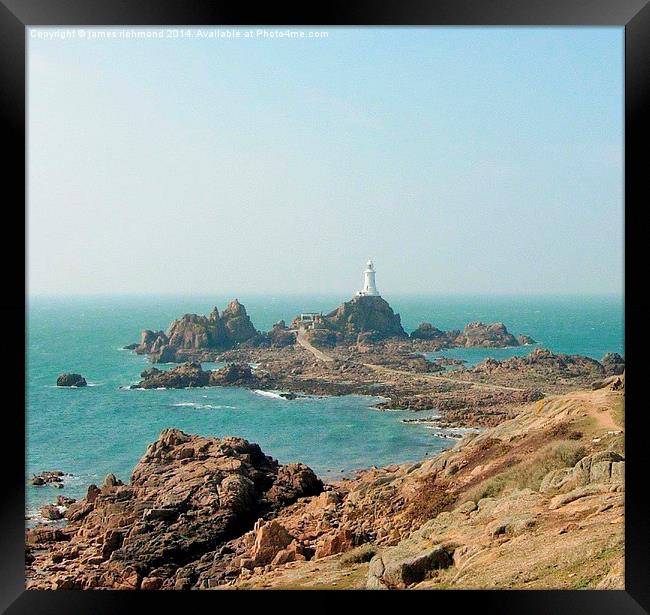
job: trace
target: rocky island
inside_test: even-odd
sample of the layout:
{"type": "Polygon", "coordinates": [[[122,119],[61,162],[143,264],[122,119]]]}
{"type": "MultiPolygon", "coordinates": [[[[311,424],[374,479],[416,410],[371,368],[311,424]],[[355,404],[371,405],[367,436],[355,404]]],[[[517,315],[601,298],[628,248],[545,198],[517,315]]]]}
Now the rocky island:
{"type": "Polygon", "coordinates": [[[57,377],[56,385],[60,387],[83,387],[87,386],[87,382],[83,376],[79,374],[75,373],[64,373],[57,377]]]}
{"type": "Polygon", "coordinates": [[[409,335],[402,327],[400,315],[395,313],[386,300],[378,296],[357,296],[325,315],[296,316],[288,327],[283,319],[266,332],[257,331],[250,319],[245,307],[236,299],[230,302],[220,315],[216,306],[208,316],[187,313],[171,323],[166,331],[143,330],[139,342],[124,347],[140,354],[146,354],[152,363],[179,363],[189,361],[218,361],[223,351],[258,348],[283,348],[299,344],[298,333],[302,331],[305,340],[318,347],[350,349],[389,341],[401,342],[400,348],[410,347],[415,351],[431,351],[459,347],[475,347],[498,348],[534,344],[535,340],[525,335],[516,337],[509,332],[503,323],[485,324],[481,322],[468,323],[462,331],[441,331],[429,323],[422,323],[409,335]]]}
{"type": "Polygon", "coordinates": [[[131,388],[177,388],[211,386],[235,386],[283,392],[288,396],[362,394],[385,398],[375,406],[380,409],[430,410],[442,415],[442,423],[449,426],[488,426],[510,417],[522,402],[539,400],[546,395],[578,390],[624,370],[624,360],[619,355],[607,354],[602,363],[586,357],[557,354],[535,347],[528,356],[499,361],[491,359],[468,369],[459,361],[442,357],[427,359],[427,352],[457,347],[507,347],[534,343],[529,336],[514,337],[502,323],[469,323],[463,330],[443,331],[425,322],[409,335],[402,326],[400,317],[382,297],[358,295],[327,314],[298,315],[289,326],[281,320],[267,332],[260,332],[253,325],[244,306],[234,299],[220,315],[216,307],[207,317],[189,313],[172,322],[166,332],[145,330],[134,352],[148,355],[152,363],[186,361],[171,369],[150,368],[142,372],[141,380],[131,388]],[[223,361],[228,364],[220,370],[204,371],[199,361],[223,361]],[[457,369],[445,370],[449,364],[457,369]]]}

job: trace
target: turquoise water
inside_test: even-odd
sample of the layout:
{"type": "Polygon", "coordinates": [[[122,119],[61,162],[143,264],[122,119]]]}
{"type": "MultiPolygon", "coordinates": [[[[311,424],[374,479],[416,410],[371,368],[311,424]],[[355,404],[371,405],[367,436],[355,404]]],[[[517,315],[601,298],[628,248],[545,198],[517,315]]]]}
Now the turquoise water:
{"type": "MultiPolygon", "coordinates": [[[[62,494],[79,498],[90,482],[100,482],[111,471],[125,482],[149,443],[166,427],[177,427],[188,432],[215,436],[238,435],[259,443],[264,451],[282,462],[303,461],[326,479],[364,467],[416,460],[450,446],[450,440],[436,438],[425,426],[400,422],[409,412],[381,412],[370,409],[375,399],[366,397],[311,398],[287,401],[236,388],[138,391],[122,388],[138,380],[139,374],[148,364],[145,358],[120,349],[126,344],[137,341],[142,328],[165,329],[171,320],[185,312],[207,313],[215,305],[222,309],[231,297],[160,297],[65,298],[34,298],[29,300],[27,347],[27,473],[58,469],[73,474],[63,490],[27,486],[27,506],[30,511],[62,494]],[[91,385],[84,389],[67,389],[54,387],[58,373],[79,371],[91,385]]],[[[387,297],[394,309],[401,313],[404,327],[410,331],[425,319],[442,329],[460,328],[470,320],[503,321],[512,333],[532,335],[542,346],[558,352],[577,353],[599,358],[607,351],[623,352],[623,309],[621,300],[611,297],[553,298],[387,297]]],[[[259,297],[240,296],[257,328],[265,331],[281,317],[288,322],[299,311],[331,310],[348,297],[319,296],[259,297]]],[[[472,364],[488,356],[499,358],[529,352],[530,348],[508,349],[455,349],[445,354],[467,359],[472,364]]]]}

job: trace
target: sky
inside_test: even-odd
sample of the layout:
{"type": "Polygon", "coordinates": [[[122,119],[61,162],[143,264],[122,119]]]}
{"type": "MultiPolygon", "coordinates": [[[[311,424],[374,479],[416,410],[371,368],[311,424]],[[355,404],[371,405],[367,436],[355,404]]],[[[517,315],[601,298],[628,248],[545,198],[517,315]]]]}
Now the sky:
{"type": "Polygon", "coordinates": [[[623,28],[451,28],[311,28],[301,37],[274,38],[272,28],[235,38],[233,29],[150,31],[148,38],[133,36],[134,29],[28,29],[28,292],[32,295],[118,294],[352,293],[360,288],[366,258],[375,260],[378,288],[382,295],[459,293],[500,294],[622,293],[623,285],[623,28]]]}

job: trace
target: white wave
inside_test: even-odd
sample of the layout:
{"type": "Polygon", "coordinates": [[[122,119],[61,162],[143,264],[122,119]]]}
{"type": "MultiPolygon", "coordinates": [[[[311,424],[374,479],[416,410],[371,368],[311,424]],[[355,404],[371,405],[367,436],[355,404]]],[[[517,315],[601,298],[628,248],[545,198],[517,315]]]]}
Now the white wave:
{"type": "Polygon", "coordinates": [[[189,402],[180,402],[172,405],[175,407],[191,407],[199,409],[236,409],[236,406],[216,404],[212,404],[189,402]]]}
{"type": "MultiPolygon", "coordinates": [[[[44,385],[45,388],[66,389],[82,389],[86,387],[70,386],[50,385],[44,385]]],[[[95,386],[97,385],[92,385],[88,384],[87,386],[95,386]]]]}
{"type": "Polygon", "coordinates": [[[261,396],[268,397],[276,399],[280,399],[284,400],[287,399],[282,396],[280,391],[273,391],[257,390],[253,390],[254,393],[261,396]]]}

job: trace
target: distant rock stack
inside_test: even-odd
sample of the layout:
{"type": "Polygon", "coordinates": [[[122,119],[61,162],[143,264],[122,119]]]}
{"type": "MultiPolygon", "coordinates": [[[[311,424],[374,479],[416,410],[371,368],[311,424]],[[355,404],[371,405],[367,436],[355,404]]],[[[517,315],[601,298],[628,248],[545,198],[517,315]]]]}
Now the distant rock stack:
{"type": "Polygon", "coordinates": [[[175,362],[186,360],[193,351],[206,350],[227,350],[260,335],[253,325],[244,306],[235,298],[228,305],[220,315],[216,307],[208,315],[186,314],[172,322],[166,332],[146,330],[142,332],[140,344],[134,347],[136,353],[149,355],[152,362],[175,362]]]}

